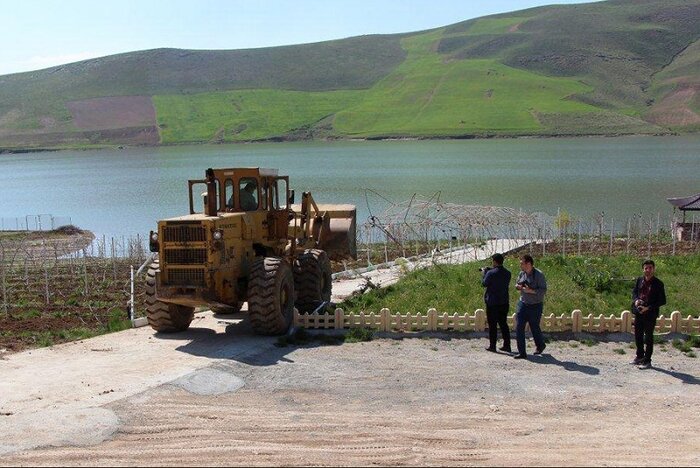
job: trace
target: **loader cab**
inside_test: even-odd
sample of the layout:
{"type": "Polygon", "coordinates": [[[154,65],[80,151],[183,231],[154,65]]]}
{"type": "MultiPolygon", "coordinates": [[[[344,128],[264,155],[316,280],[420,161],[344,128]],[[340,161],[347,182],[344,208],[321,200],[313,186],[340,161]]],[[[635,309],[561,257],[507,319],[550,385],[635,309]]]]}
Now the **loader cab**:
{"type": "Polygon", "coordinates": [[[289,207],[290,194],[287,176],[280,177],[276,169],[253,168],[215,169],[206,170],[206,178],[201,180],[189,180],[190,214],[203,213],[208,216],[214,216],[223,213],[270,211],[287,211],[289,207]],[[202,193],[200,200],[195,200],[194,193],[202,193]]]}

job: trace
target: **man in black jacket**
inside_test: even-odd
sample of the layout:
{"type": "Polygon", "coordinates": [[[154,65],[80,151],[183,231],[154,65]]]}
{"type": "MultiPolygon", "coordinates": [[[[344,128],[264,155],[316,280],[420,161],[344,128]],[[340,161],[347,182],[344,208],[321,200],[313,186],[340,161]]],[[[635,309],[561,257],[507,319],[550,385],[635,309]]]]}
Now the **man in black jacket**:
{"type": "Polygon", "coordinates": [[[481,270],[484,274],[482,284],[486,289],[484,297],[486,305],[486,310],[488,323],[490,344],[486,350],[496,353],[497,333],[497,326],[500,326],[501,332],[504,342],[500,350],[507,352],[511,352],[510,332],[507,322],[507,317],[509,310],[509,286],[511,278],[511,273],[503,266],[504,258],[502,254],[497,253],[492,256],[493,268],[485,268],[481,270]]]}
{"type": "Polygon", "coordinates": [[[639,369],[647,369],[651,367],[651,359],[653,351],[653,336],[660,307],[666,304],[666,298],[664,285],[662,281],[655,277],[655,263],[651,260],[646,260],[642,263],[644,275],[636,279],[632,295],[632,311],[634,315],[635,338],[637,350],[635,359],[632,364],[639,365],[639,369]]]}

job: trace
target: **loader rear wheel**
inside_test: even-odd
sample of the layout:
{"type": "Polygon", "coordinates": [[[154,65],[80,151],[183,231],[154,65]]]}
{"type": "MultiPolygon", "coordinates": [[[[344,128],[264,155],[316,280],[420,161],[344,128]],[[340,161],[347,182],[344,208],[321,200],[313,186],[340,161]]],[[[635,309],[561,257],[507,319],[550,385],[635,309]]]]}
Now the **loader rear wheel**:
{"type": "Polygon", "coordinates": [[[263,335],[277,335],[285,333],[291,324],[293,319],[295,294],[293,276],[291,268],[285,260],[277,257],[259,257],[251,265],[248,287],[248,309],[252,326],[255,333],[263,335]]]}
{"type": "Polygon", "coordinates": [[[295,286],[297,293],[296,307],[301,312],[313,311],[322,302],[330,301],[332,288],[331,265],[327,255],[325,251],[316,249],[309,249],[300,254],[294,264],[294,274],[295,286]]]}
{"type": "Polygon", "coordinates": [[[159,261],[155,260],[148,268],[146,282],[146,307],[148,323],[155,330],[159,332],[168,333],[183,331],[189,328],[194,316],[194,308],[180,305],[164,303],[156,298],[157,285],[156,282],[156,274],[159,270],[159,261]]]}

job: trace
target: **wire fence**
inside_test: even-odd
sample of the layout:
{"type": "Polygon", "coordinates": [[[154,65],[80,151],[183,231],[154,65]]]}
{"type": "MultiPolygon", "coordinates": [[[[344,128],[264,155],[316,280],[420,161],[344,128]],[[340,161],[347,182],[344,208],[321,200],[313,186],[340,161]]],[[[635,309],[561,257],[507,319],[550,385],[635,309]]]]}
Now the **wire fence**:
{"type": "Polygon", "coordinates": [[[681,213],[634,214],[624,218],[607,217],[602,211],[593,216],[576,216],[561,208],[556,214],[537,212],[531,213],[504,207],[458,205],[441,202],[438,196],[427,198],[415,196],[409,201],[390,205],[383,213],[369,216],[367,221],[357,226],[358,262],[369,265],[391,261],[398,257],[420,255],[447,248],[477,246],[494,239],[511,240],[527,244],[531,254],[542,255],[614,255],[622,253],[648,257],[655,255],[672,255],[697,251],[700,238],[700,216],[696,222],[695,213],[683,217],[681,213]]]}
{"type": "MultiPolygon", "coordinates": [[[[137,267],[145,262],[149,255],[144,237],[140,236],[102,237],[97,239],[87,234],[72,236],[68,239],[29,233],[23,236],[14,236],[9,239],[0,238],[0,312],[5,313],[39,310],[62,311],[84,320],[84,314],[97,319],[117,309],[126,309],[130,290],[130,270],[132,265],[137,267]]],[[[137,285],[137,303],[143,311],[143,288],[140,281],[137,285]]]]}
{"type": "Polygon", "coordinates": [[[54,230],[62,226],[67,226],[72,224],[71,217],[65,216],[55,216],[51,214],[37,214],[33,215],[27,215],[23,217],[0,217],[0,231],[45,231],[54,230]]]}
{"type": "MultiPolygon", "coordinates": [[[[535,255],[611,255],[626,254],[646,257],[695,253],[700,249],[700,220],[691,215],[683,221],[679,213],[645,215],[635,214],[623,219],[608,217],[602,212],[594,216],[578,217],[560,209],[557,214],[531,213],[508,208],[468,206],[440,202],[437,198],[425,199],[415,196],[408,203],[391,205],[384,213],[369,216],[357,229],[358,261],[335,266],[335,271],[350,270],[449,249],[470,248],[487,245],[504,247],[515,244],[535,255]]],[[[0,312],[7,314],[13,311],[73,306],[77,315],[80,309],[108,311],[115,308],[126,308],[130,289],[130,268],[142,265],[150,255],[147,236],[76,236],[72,242],[46,234],[29,233],[0,237],[0,312]]],[[[143,280],[137,278],[135,307],[143,311],[143,280]]],[[[42,218],[38,214],[35,220],[45,226],[56,225],[59,217],[42,218]]]]}

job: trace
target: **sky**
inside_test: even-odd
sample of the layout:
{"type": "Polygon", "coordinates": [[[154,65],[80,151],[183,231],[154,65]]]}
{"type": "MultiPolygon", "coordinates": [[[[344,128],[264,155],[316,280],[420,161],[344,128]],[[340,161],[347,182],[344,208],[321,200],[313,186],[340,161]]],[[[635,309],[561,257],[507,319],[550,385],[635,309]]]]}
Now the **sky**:
{"type": "Polygon", "coordinates": [[[192,49],[242,49],[316,42],[368,34],[386,34],[418,31],[443,26],[478,17],[555,3],[584,3],[591,0],[333,0],[6,0],[0,0],[0,75],[29,71],[112,54],[165,47],[192,49]]]}

